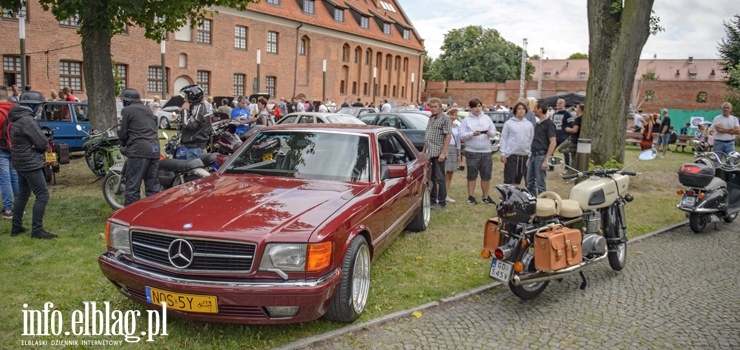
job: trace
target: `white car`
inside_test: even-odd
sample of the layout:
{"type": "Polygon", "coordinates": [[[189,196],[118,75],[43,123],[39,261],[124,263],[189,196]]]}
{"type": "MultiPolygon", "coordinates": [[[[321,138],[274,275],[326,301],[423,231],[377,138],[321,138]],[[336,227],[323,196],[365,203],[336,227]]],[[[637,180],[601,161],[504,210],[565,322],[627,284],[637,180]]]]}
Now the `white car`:
{"type": "Polygon", "coordinates": [[[354,116],[342,114],[314,112],[296,112],[287,115],[280,119],[276,124],[309,123],[317,123],[340,124],[365,124],[364,122],[354,116]]]}
{"type": "MultiPolygon", "coordinates": [[[[176,123],[180,107],[176,106],[169,106],[161,108],[158,111],[157,119],[159,128],[164,129],[168,129],[172,127],[172,124],[176,123]]],[[[121,100],[116,100],[117,119],[120,124],[121,118],[121,111],[123,108],[123,104],[121,100]]],[[[142,99],[142,102],[146,105],[153,100],[150,99],[142,99]]],[[[166,106],[167,100],[160,100],[160,104],[166,106]]]]}

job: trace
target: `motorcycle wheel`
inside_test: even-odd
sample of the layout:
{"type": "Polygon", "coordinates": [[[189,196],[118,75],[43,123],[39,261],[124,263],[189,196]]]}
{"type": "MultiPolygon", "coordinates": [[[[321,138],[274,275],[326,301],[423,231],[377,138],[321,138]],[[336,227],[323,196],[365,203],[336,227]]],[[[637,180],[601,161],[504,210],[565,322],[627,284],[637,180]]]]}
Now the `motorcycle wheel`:
{"type": "MultiPolygon", "coordinates": [[[[516,286],[509,282],[509,288],[515,295],[524,300],[530,300],[539,296],[546,288],[549,284],[549,281],[544,281],[535,283],[523,284],[516,286]]],[[[528,261],[526,270],[529,272],[533,272],[537,271],[534,262],[534,251],[528,247],[528,248],[522,250],[515,261],[528,261]]]]}
{"type": "MultiPolygon", "coordinates": [[[[621,271],[626,265],[627,250],[627,246],[626,242],[621,242],[619,243],[614,243],[608,244],[608,260],[611,268],[615,271],[621,271]]],[[[624,237],[625,233],[618,221],[615,225],[610,225],[606,226],[606,237],[624,237]],[[610,232],[614,230],[617,230],[617,232],[610,232]]]]}
{"type": "Polygon", "coordinates": [[[46,183],[51,183],[53,178],[53,170],[51,165],[48,165],[43,168],[46,183]]]}
{"type": "Polygon", "coordinates": [[[125,184],[121,183],[119,187],[119,191],[115,193],[115,188],[117,183],[122,180],[121,175],[113,172],[108,172],[105,177],[103,181],[102,187],[104,198],[109,205],[115,210],[120,209],[124,207],[125,199],[125,184]]]}
{"type": "Polygon", "coordinates": [[[736,212],[730,215],[725,216],[723,219],[726,223],[730,223],[733,222],[738,215],[738,212],[736,212]]]}
{"type": "Polygon", "coordinates": [[[691,230],[695,233],[701,233],[706,226],[706,222],[703,221],[701,215],[695,213],[691,213],[689,217],[689,223],[691,230]]]}

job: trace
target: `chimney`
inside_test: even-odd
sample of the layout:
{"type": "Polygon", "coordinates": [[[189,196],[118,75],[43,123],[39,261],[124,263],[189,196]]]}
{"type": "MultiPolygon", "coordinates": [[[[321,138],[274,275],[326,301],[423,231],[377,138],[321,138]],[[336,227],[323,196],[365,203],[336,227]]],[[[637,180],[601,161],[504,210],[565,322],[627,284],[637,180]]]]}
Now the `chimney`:
{"type": "Polygon", "coordinates": [[[693,63],[693,56],[689,56],[688,59],[688,63],[693,63]]]}

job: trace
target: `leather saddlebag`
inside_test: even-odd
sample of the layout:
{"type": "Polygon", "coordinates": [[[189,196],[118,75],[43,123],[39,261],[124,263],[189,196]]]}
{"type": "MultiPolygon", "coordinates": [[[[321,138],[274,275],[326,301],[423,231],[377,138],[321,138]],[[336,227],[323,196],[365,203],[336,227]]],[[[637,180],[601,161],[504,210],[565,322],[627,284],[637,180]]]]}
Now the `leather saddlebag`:
{"type": "Polygon", "coordinates": [[[562,269],[582,262],[582,236],[580,230],[563,227],[559,226],[551,226],[535,234],[535,242],[534,253],[535,265],[536,269],[546,272],[550,272],[562,269]]]}
{"type": "Polygon", "coordinates": [[[68,164],[70,161],[70,152],[69,145],[65,143],[59,143],[58,145],[59,161],[60,164],[68,164]]]}
{"type": "Polygon", "coordinates": [[[500,222],[498,217],[493,217],[495,218],[490,218],[486,221],[484,233],[484,249],[485,249],[492,253],[503,243],[503,239],[502,234],[499,227],[500,222]]]}

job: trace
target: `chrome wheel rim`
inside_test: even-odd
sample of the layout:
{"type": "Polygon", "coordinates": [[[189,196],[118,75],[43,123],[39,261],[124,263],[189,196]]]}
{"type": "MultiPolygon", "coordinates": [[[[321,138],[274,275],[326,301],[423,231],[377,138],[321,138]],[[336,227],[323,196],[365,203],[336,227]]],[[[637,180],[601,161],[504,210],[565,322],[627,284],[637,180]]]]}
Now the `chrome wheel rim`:
{"type": "Polygon", "coordinates": [[[431,191],[428,187],[424,192],[423,197],[422,207],[423,213],[424,227],[428,227],[430,221],[431,213],[431,200],[430,195],[431,191]]]}
{"type": "Polygon", "coordinates": [[[360,248],[355,258],[353,271],[352,272],[352,305],[353,309],[356,314],[361,314],[364,310],[369,292],[370,276],[370,258],[368,246],[364,244],[360,248]]]}

